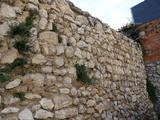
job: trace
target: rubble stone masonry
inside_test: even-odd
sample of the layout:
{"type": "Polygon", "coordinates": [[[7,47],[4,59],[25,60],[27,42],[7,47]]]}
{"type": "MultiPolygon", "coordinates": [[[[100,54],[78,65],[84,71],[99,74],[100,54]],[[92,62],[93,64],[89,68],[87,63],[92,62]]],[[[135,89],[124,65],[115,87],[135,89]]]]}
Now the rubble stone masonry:
{"type": "Polygon", "coordinates": [[[142,52],[141,48],[132,40],[117,32],[96,18],[92,17],[88,12],[84,12],[74,6],[71,2],[62,0],[1,0],[0,5],[0,39],[4,41],[0,44],[4,45],[0,48],[0,65],[2,69],[7,63],[11,63],[18,57],[25,58],[28,64],[24,66],[24,70],[17,67],[13,72],[10,80],[0,84],[0,120],[37,120],[41,119],[46,120],[58,120],[62,119],[75,120],[150,120],[156,120],[155,114],[153,110],[153,106],[151,102],[148,98],[148,94],[146,90],[146,78],[142,52]],[[30,53],[28,56],[20,54],[13,45],[17,37],[11,39],[8,35],[8,31],[10,31],[10,25],[23,22],[29,14],[28,10],[37,10],[39,14],[34,20],[32,30],[31,28],[30,44],[33,46],[34,54],[30,53]],[[75,64],[84,64],[88,70],[89,77],[95,81],[91,86],[77,81],[75,64]],[[14,96],[14,93],[23,93],[25,100],[20,102],[20,98],[14,96]],[[57,27],[57,31],[53,32],[53,22],[57,27]],[[61,35],[61,41],[59,40],[61,35]]]}

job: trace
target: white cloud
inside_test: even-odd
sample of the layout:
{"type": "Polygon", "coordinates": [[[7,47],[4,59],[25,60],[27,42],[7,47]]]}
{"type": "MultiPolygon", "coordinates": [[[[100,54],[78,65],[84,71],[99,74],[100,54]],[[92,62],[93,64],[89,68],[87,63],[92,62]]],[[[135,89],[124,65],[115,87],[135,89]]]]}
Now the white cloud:
{"type": "Polygon", "coordinates": [[[82,9],[83,10],[88,11],[92,15],[99,18],[100,19],[104,22],[109,24],[112,28],[116,29],[119,28],[129,21],[128,19],[131,19],[131,15],[130,8],[139,3],[143,1],[143,0],[112,0],[69,0],[71,1],[78,7],[82,9]]]}

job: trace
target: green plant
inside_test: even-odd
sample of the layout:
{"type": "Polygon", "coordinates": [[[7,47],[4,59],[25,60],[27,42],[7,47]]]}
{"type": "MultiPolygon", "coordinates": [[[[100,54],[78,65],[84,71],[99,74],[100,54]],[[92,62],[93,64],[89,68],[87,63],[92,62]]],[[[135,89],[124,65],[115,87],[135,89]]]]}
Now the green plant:
{"type": "Polygon", "coordinates": [[[137,29],[137,26],[140,24],[135,24],[131,22],[132,23],[127,24],[119,29],[118,32],[120,32],[127,36],[128,37],[132,39],[140,45],[142,46],[141,39],[139,35],[140,30],[137,29]]]}
{"type": "Polygon", "coordinates": [[[24,95],[25,97],[25,93],[21,92],[18,93],[14,93],[13,96],[21,99],[20,100],[20,101],[24,101],[25,99],[24,95]]]}
{"type": "Polygon", "coordinates": [[[147,80],[147,90],[149,98],[152,102],[154,104],[156,104],[157,100],[156,93],[156,89],[153,85],[150,80],[147,80]]]}
{"type": "Polygon", "coordinates": [[[61,43],[62,43],[63,40],[61,36],[59,34],[58,37],[58,42],[61,43]]]}
{"type": "Polygon", "coordinates": [[[52,30],[50,31],[56,32],[57,30],[57,28],[55,24],[53,22],[52,24],[52,30]]]}
{"type": "Polygon", "coordinates": [[[81,65],[77,64],[75,65],[77,77],[78,82],[79,81],[81,81],[88,84],[92,84],[93,83],[92,79],[89,78],[87,69],[86,69],[85,65],[81,65]]]}
{"type": "Polygon", "coordinates": [[[1,44],[3,41],[4,40],[0,40],[0,47],[0,48],[4,46],[2,45],[1,44]]]}
{"type": "Polygon", "coordinates": [[[28,40],[26,39],[24,39],[20,41],[16,41],[13,46],[20,52],[18,53],[29,52],[27,51],[32,52],[31,47],[32,49],[32,46],[28,44],[28,40]]]}
{"type": "Polygon", "coordinates": [[[25,64],[27,64],[27,61],[25,59],[21,58],[18,58],[14,60],[13,63],[9,64],[5,64],[7,65],[5,67],[0,69],[0,82],[5,82],[9,80],[10,80],[12,74],[12,70],[16,68],[17,66],[24,67],[25,64]]]}
{"type": "Polygon", "coordinates": [[[11,30],[9,32],[9,36],[12,38],[16,37],[14,36],[16,35],[20,35],[21,37],[25,37],[26,38],[30,36],[30,29],[31,29],[33,25],[33,21],[35,14],[36,16],[38,12],[34,11],[35,10],[31,10],[28,12],[31,14],[27,17],[26,17],[25,21],[19,24],[14,24],[10,26],[11,30]]]}

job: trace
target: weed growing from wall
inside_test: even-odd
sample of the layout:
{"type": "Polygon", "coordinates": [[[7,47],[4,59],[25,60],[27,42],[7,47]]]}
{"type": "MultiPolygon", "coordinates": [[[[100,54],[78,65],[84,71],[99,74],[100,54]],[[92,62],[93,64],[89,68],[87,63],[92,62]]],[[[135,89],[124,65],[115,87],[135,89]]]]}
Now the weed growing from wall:
{"type": "Polygon", "coordinates": [[[25,59],[21,58],[16,58],[18,59],[15,59],[13,63],[9,64],[5,64],[7,65],[5,67],[0,69],[0,82],[5,82],[9,80],[10,80],[12,73],[12,72],[15,68],[19,66],[20,67],[24,67],[24,65],[28,63],[27,62],[25,59]]]}
{"type": "Polygon", "coordinates": [[[14,93],[13,96],[21,99],[20,100],[20,101],[24,101],[25,99],[24,95],[25,97],[25,93],[21,92],[19,93],[14,93]]]}
{"type": "Polygon", "coordinates": [[[16,36],[14,35],[18,35],[24,38],[26,38],[30,36],[30,29],[32,28],[33,24],[33,20],[36,14],[37,16],[38,12],[34,10],[30,10],[30,12],[29,10],[30,16],[27,17],[24,22],[23,22],[19,24],[14,24],[10,26],[11,29],[8,34],[9,34],[10,37],[13,38],[16,36]]]}
{"type": "Polygon", "coordinates": [[[147,90],[149,98],[152,102],[154,104],[156,104],[157,100],[156,93],[156,89],[153,85],[150,80],[147,80],[147,90]]]}
{"type": "Polygon", "coordinates": [[[57,27],[53,22],[52,25],[52,30],[50,31],[56,32],[57,31],[57,27]]]}
{"type": "Polygon", "coordinates": [[[61,36],[59,34],[58,37],[58,42],[61,43],[63,42],[63,40],[61,36]]]}
{"type": "Polygon", "coordinates": [[[13,47],[17,49],[19,53],[23,54],[25,52],[32,52],[32,48],[31,50],[32,46],[28,44],[28,40],[26,39],[22,39],[24,40],[17,41],[15,42],[13,46],[15,46],[13,47]]]}
{"type": "Polygon", "coordinates": [[[3,41],[4,40],[0,40],[0,47],[0,48],[4,46],[2,45],[1,44],[3,41]]]}
{"type": "Polygon", "coordinates": [[[77,64],[75,65],[77,77],[78,82],[79,81],[81,81],[88,84],[92,84],[93,83],[92,79],[89,78],[87,69],[86,69],[85,65],[81,65],[77,64]]]}

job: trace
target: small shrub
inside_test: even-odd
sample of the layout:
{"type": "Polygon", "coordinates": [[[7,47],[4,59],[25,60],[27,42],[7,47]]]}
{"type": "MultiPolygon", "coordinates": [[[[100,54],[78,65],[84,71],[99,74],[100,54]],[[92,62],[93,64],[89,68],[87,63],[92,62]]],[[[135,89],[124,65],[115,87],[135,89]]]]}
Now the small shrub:
{"type": "Polygon", "coordinates": [[[150,80],[147,80],[147,90],[149,98],[152,102],[154,104],[156,104],[157,100],[156,93],[156,89],[153,85],[150,80]]]}
{"type": "Polygon", "coordinates": [[[23,67],[24,67],[25,63],[26,65],[27,63],[26,59],[20,58],[16,58],[13,63],[9,64],[8,65],[11,70],[12,70],[18,66],[23,67]]]}
{"type": "Polygon", "coordinates": [[[19,35],[23,37],[29,37],[30,35],[30,29],[31,29],[33,25],[33,21],[34,17],[37,13],[36,11],[30,10],[30,16],[27,17],[24,22],[23,22],[19,24],[15,24],[10,26],[11,30],[9,32],[9,36],[12,38],[16,37],[15,36],[15,35],[19,35]]]}
{"type": "Polygon", "coordinates": [[[56,32],[57,30],[57,28],[55,24],[53,22],[52,24],[52,30],[50,31],[56,32]]]}
{"type": "Polygon", "coordinates": [[[124,34],[126,36],[132,39],[140,45],[142,46],[141,39],[139,35],[140,30],[137,29],[137,26],[140,24],[135,24],[131,22],[132,23],[127,24],[119,29],[118,32],[120,32],[124,34]]]}
{"type": "Polygon", "coordinates": [[[13,96],[21,99],[20,100],[20,101],[24,101],[25,99],[24,95],[25,97],[25,93],[21,92],[19,93],[14,93],[13,96]]]}
{"type": "Polygon", "coordinates": [[[16,58],[18,59],[15,59],[13,63],[9,64],[6,64],[6,66],[4,68],[0,69],[0,82],[5,82],[9,80],[10,80],[12,74],[12,70],[18,66],[23,67],[25,66],[23,65],[27,64],[27,61],[25,59],[21,58],[16,58]]]}
{"type": "Polygon", "coordinates": [[[75,65],[77,77],[78,82],[79,81],[81,81],[88,84],[92,84],[93,83],[92,79],[89,78],[87,69],[86,69],[85,65],[81,65],[77,64],[75,65]]]}
{"type": "Polygon", "coordinates": [[[32,46],[28,44],[28,40],[26,39],[24,39],[20,41],[16,41],[13,46],[15,47],[13,48],[16,48],[19,52],[20,53],[29,52],[33,51],[31,50],[32,46]]]}
{"type": "Polygon", "coordinates": [[[62,43],[63,40],[61,36],[59,34],[58,37],[58,42],[61,43],[62,43]]]}

